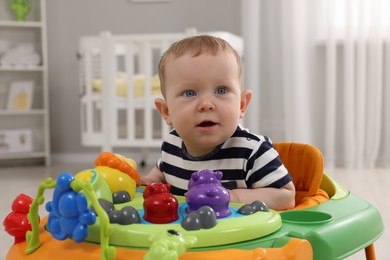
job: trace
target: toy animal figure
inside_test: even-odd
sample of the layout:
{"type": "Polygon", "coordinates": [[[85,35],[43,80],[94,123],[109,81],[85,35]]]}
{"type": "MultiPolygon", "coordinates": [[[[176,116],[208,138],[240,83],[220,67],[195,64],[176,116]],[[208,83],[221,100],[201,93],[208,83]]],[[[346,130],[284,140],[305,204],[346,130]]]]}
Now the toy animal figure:
{"type": "Polygon", "coordinates": [[[82,242],[88,235],[88,226],[94,224],[96,221],[96,214],[88,207],[88,203],[85,194],[77,192],[72,189],[71,184],[74,180],[73,175],[65,172],[58,176],[56,186],[53,195],[53,200],[48,202],[46,205],[46,209],[49,213],[47,224],[47,229],[49,230],[53,237],[59,240],[64,240],[69,237],[78,242],[82,242]]]}
{"type": "Polygon", "coordinates": [[[197,241],[196,237],[192,236],[183,236],[180,232],[173,230],[168,230],[158,233],[154,234],[150,237],[151,245],[148,253],[144,256],[143,260],[153,260],[157,259],[162,260],[175,260],[179,259],[179,256],[183,255],[186,251],[186,249],[193,245],[197,241]]]}
{"type": "Polygon", "coordinates": [[[230,195],[226,188],[223,187],[220,181],[223,175],[221,171],[201,170],[193,173],[189,181],[188,186],[188,191],[186,195],[186,199],[188,206],[187,213],[197,210],[201,207],[206,205],[211,207],[215,212],[216,218],[223,218],[229,216],[231,213],[229,209],[230,195]]]}
{"type": "Polygon", "coordinates": [[[144,201],[143,205],[145,214],[144,215],[144,219],[152,223],[160,224],[174,222],[179,218],[178,213],[178,202],[177,198],[173,196],[170,192],[171,184],[155,183],[147,185],[143,194],[144,201]]]}
{"type": "Polygon", "coordinates": [[[29,211],[30,206],[34,199],[24,194],[20,194],[20,195],[16,197],[12,204],[12,211],[4,220],[3,224],[6,232],[15,237],[15,243],[19,243],[25,241],[25,236],[27,231],[32,230],[30,222],[28,220],[27,215],[29,211]]]}

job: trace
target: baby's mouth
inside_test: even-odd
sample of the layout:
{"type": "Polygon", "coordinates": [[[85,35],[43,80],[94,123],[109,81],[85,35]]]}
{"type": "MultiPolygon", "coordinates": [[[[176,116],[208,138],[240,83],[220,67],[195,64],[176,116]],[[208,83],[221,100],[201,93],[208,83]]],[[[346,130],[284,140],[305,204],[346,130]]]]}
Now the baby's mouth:
{"type": "Polygon", "coordinates": [[[198,127],[210,127],[216,125],[216,123],[211,121],[205,121],[201,122],[199,125],[198,123],[198,127]]]}

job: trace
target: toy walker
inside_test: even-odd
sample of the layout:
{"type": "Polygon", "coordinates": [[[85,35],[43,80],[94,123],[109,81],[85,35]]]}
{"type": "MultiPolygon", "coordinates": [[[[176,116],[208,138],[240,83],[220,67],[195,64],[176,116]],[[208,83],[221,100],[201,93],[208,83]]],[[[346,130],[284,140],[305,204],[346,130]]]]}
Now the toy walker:
{"type": "Polygon", "coordinates": [[[8,252],[7,259],[71,259],[76,257],[83,259],[217,259],[343,259],[365,248],[367,259],[375,259],[374,242],[382,235],[384,227],[382,219],[376,208],[352,193],[323,172],[323,159],[319,150],[307,144],[289,143],[275,143],[275,148],[292,177],[296,188],[296,208],[280,212],[269,209],[261,200],[248,204],[229,203],[229,193],[220,183],[224,172],[204,170],[193,173],[188,186],[186,197],[171,195],[169,184],[156,183],[143,187],[138,187],[140,179],[134,161],[117,154],[103,153],[95,160],[95,169],[88,169],[75,174],[61,173],[55,181],[49,178],[39,185],[36,199],[21,194],[12,205],[12,211],[4,221],[5,230],[16,239],[8,252]],[[53,199],[45,204],[49,214],[41,219],[38,215],[38,207],[44,203],[43,194],[45,190],[54,188],[53,199]]]}

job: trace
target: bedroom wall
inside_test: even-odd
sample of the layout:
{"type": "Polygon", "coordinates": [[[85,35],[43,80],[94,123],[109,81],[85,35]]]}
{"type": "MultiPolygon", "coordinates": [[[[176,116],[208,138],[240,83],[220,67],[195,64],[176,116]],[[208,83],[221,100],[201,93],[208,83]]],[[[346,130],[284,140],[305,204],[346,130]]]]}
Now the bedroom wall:
{"type": "Polygon", "coordinates": [[[199,0],[195,1],[189,0],[174,0],[162,2],[136,3],[130,0],[116,0],[112,1],[102,0],[69,0],[65,1],[59,0],[47,0],[48,42],[49,74],[49,85],[51,144],[51,151],[53,155],[53,161],[87,161],[92,158],[85,155],[95,156],[100,150],[96,148],[81,147],[80,126],[80,114],[78,78],[78,65],[76,57],[79,37],[86,35],[95,35],[104,30],[108,30],[115,34],[177,32],[183,31],[188,27],[194,27],[201,31],[214,31],[218,30],[229,31],[236,34],[241,35],[240,1],[232,0],[199,0]]]}

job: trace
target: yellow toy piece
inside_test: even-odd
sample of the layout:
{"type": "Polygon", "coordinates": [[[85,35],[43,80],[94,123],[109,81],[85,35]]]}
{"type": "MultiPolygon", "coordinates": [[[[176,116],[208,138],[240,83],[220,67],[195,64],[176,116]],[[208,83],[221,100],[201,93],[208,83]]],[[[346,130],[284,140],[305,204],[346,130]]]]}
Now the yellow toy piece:
{"type": "Polygon", "coordinates": [[[129,158],[123,156],[119,154],[115,154],[110,152],[102,152],[94,162],[95,166],[95,167],[102,166],[106,166],[110,168],[119,170],[121,172],[126,174],[135,181],[136,185],[139,185],[140,181],[140,176],[137,171],[136,169],[137,167],[135,161],[129,158]]]}
{"type": "Polygon", "coordinates": [[[107,166],[97,166],[95,169],[97,173],[105,179],[110,189],[112,194],[113,194],[120,191],[127,191],[131,198],[133,198],[134,197],[136,189],[136,181],[133,179],[128,175],[116,169],[111,168],[107,166]]]}
{"type": "Polygon", "coordinates": [[[79,179],[92,184],[99,198],[103,198],[111,202],[113,201],[112,196],[115,193],[121,191],[126,191],[132,199],[134,197],[137,185],[139,183],[140,177],[137,171],[137,165],[134,160],[121,155],[108,152],[104,152],[99,155],[95,162],[95,168],[82,171],[75,175],[75,179],[79,179]]]}
{"type": "Polygon", "coordinates": [[[78,173],[74,176],[76,180],[82,180],[86,182],[91,183],[98,198],[102,198],[110,202],[113,202],[111,190],[104,177],[100,176],[95,169],[87,169],[78,173]]]}

